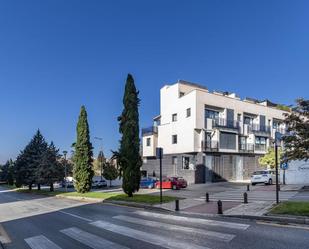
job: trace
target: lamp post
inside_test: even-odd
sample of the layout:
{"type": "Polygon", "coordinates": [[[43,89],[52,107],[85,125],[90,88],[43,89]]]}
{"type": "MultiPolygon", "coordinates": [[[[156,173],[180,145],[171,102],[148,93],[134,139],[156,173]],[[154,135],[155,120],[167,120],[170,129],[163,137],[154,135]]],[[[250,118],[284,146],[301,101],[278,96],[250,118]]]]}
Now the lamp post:
{"type": "Polygon", "coordinates": [[[65,174],[65,190],[67,193],[67,168],[66,159],[67,151],[64,150],[63,152],[64,158],[65,174]]]}

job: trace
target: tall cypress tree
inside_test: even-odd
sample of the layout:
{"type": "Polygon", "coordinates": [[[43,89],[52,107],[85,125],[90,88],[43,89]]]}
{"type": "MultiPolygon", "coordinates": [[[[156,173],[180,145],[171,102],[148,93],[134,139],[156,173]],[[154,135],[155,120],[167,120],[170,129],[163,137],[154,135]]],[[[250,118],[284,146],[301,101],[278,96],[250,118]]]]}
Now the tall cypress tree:
{"type": "Polygon", "coordinates": [[[74,158],[74,164],[73,173],[74,183],[76,190],[80,193],[84,193],[90,191],[91,187],[92,180],[94,173],[92,167],[92,158],[93,154],[92,149],[92,145],[90,141],[89,127],[87,119],[87,114],[86,110],[84,106],[82,106],[80,112],[79,118],[77,126],[77,139],[74,145],[75,149],[74,158]]]}
{"type": "Polygon", "coordinates": [[[123,99],[123,103],[124,107],[122,114],[118,119],[120,127],[119,130],[122,135],[120,143],[120,148],[118,154],[118,163],[120,167],[120,171],[123,178],[123,182],[122,187],[124,192],[130,197],[132,197],[134,192],[138,191],[139,189],[141,173],[140,172],[140,168],[142,164],[140,155],[139,150],[140,145],[139,132],[139,116],[138,107],[140,101],[138,97],[139,92],[136,89],[132,75],[128,74],[125,87],[125,91],[123,99]]]}

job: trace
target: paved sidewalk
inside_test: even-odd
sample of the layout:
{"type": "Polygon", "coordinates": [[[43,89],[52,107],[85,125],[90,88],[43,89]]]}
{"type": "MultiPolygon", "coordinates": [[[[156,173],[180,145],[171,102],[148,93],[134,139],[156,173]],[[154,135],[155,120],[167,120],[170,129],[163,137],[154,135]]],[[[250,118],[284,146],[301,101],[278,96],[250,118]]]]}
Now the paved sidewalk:
{"type": "Polygon", "coordinates": [[[274,202],[264,201],[257,201],[246,204],[241,204],[236,207],[231,208],[224,212],[225,215],[237,215],[256,216],[261,216],[267,213],[269,209],[273,206],[274,202]]]}

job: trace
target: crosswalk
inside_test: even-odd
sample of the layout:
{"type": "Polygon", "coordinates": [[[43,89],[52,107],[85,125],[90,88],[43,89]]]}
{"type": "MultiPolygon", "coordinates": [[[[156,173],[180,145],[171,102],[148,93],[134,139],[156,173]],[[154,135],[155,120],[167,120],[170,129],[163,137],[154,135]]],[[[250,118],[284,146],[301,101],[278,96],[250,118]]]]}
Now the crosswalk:
{"type": "MultiPolygon", "coordinates": [[[[243,195],[246,191],[233,190],[229,190],[227,191],[210,194],[209,199],[212,201],[224,200],[225,201],[238,201],[242,202],[244,199],[243,195]]],[[[251,201],[275,201],[276,197],[275,192],[271,191],[249,191],[247,192],[248,200],[251,201]]],[[[288,192],[279,192],[280,200],[282,201],[286,201],[294,197],[296,193],[294,192],[290,192],[286,191],[288,192]]],[[[201,196],[200,198],[196,198],[195,200],[205,201],[205,196],[201,196]]]]}
{"type": "MultiPolygon", "coordinates": [[[[220,242],[228,245],[236,236],[236,231],[243,231],[249,228],[248,224],[237,223],[206,219],[166,214],[167,213],[157,213],[139,210],[134,212],[129,215],[117,215],[108,220],[100,220],[88,222],[82,228],[74,226],[59,230],[59,235],[62,234],[73,245],[69,248],[75,248],[74,243],[78,243],[80,248],[105,249],[121,249],[136,248],[134,245],[128,246],[132,241],[137,241],[150,244],[154,247],[174,249],[184,248],[193,249],[210,249],[208,241],[215,243],[220,242]],[[130,240],[124,245],[121,239],[115,241],[115,236],[127,237],[130,240]],[[228,229],[228,233],[210,230],[214,228],[221,228],[228,229]],[[112,239],[106,235],[106,232],[114,234],[112,239]],[[199,236],[203,240],[193,240],[194,236],[199,236]],[[171,236],[171,232],[175,232],[176,236],[171,236]],[[96,229],[94,234],[93,228],[96,229]]],[[[64,249],[69,247],[60,244],[62,240],[56,241],[52,241],[46,233],[24,239],[29,248],[34,249],[64,249]]]]}

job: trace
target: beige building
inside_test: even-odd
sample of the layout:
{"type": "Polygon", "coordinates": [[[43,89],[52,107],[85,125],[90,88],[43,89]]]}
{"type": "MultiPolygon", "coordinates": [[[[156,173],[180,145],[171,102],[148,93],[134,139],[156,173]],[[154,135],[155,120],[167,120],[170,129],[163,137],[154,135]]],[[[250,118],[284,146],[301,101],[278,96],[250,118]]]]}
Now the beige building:
{"type": "Polygon", "coordinates": [[[258,158],[265,153],[272,144],[275,132],[285,133],[285,126],[283,122],[285,111],[280,110],[277,105],[267,100],[261,101],[249,98],[241,99],[234,93],[222,92],[210,92],[206,87],[185,81],[179,81],[175,84],[164,86],[160,92],[160,115],[154,118],[154,126],[142,130],[142,141],[143,171],[149,175],[158,174],[158,163],[155,157],[155,147],[162,147],[164,151],[163,168],[163,174],[167,176],[177,175],[185,177],[190,183],[202,183],[211,181],[226,180],[242,181],[248,179],[255,169],[259,169],[258,158]]]}

